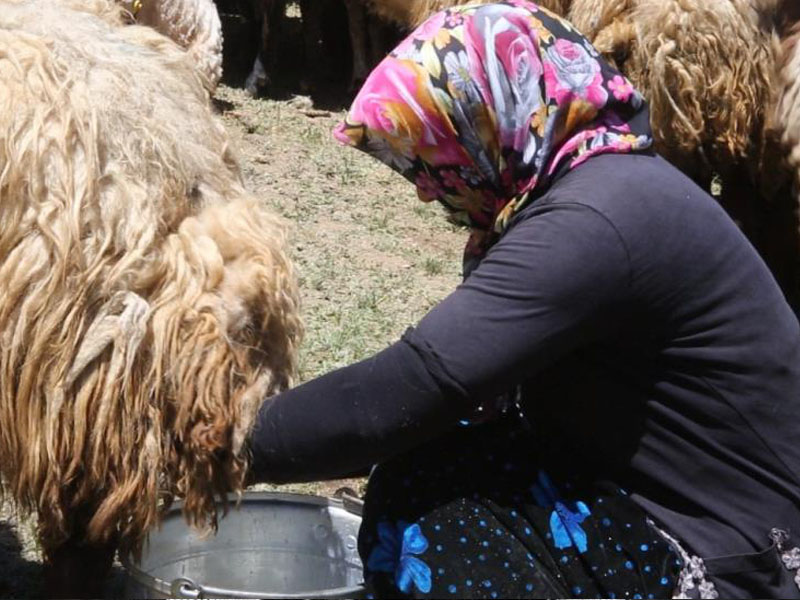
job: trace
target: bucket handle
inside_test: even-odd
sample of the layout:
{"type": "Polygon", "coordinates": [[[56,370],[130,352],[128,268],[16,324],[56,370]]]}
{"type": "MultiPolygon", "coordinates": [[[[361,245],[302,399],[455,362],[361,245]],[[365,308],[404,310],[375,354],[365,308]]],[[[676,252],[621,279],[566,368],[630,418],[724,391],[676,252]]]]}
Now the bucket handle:
{"type": "Polygon", "coordinates": [[[195,599],[206,598],[207,596],[202,586],[196,583],[191,578],[178,578],[173,580],[170,586],[171,593],[173,598],[186,599],[195,599]]]}
{"type": "Polygon", "coordinates": [[[345,487],[339,489],[334,493],[333,497],[339,499],[342,503],[343,507],[349,512],[356,515],[361,516],[363,512],[364,502],[351,488],[345,487]]]}

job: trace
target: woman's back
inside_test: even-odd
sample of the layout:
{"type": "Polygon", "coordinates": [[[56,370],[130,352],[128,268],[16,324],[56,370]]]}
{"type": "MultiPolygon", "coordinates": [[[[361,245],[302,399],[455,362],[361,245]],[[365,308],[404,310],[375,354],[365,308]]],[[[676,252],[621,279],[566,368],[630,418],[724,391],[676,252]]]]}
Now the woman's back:
{"type": "MultiPolygon", "coordinates": [[[[659,158],[644,156],[597,156],[561,180],[520,216],[519,226],[541,237],[539,221],[553,211],[571,211],[577,235],[596,236],[597,214],[617,233],[627,259],[619,264],[621,285],[603,316],[603,334],[531,378],[526,385],[526,412],[549,452],[560,457],[559,461],[613,477],[662,525],[704,558],[752,553],[769,547],[771,528],[800,530],[800,328],[770,272],[738,229],[711,198],[659,158]]],[[[706,560],[712,573],[727,569],[729,561],[706,560]]],[[[595,271],[590,256],[585,269],[607,279],[609,272],[595,271]]]]}

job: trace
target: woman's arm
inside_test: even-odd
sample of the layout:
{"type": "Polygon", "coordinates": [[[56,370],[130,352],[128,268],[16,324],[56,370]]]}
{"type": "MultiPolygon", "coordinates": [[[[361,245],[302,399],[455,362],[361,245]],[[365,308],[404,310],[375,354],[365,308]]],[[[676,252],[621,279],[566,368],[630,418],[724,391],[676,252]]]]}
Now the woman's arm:
{"type": "Polygon", "coordinates": [[[469,408],[460,394],[447,392],[428,371],[423,360],[407,341],[401,341],[367,360],[329,373],[267,401],[260,411],[252,434],[253,472],[257,479],[280,483],[319,480],[343,476],[381,461],[429,440],[458,420],[469,408]]]}
{"type": "Polygon", "coordinates": [[[268,400],[260,410],[251,438],[254,477],[273,482],[304,481],[337,477],[385,460],[425,442],[448,430],[483,402],[509,390],[573,350],[597,340],[614,330],[629,296],[631,272],[627,251],[613,224],[593,209],[579,204],[560,203],[542,208],[512,228],[492,249],[481,264],[459,288],[435,308],[399,342],[367,360],[333,372],[268,400]]]}

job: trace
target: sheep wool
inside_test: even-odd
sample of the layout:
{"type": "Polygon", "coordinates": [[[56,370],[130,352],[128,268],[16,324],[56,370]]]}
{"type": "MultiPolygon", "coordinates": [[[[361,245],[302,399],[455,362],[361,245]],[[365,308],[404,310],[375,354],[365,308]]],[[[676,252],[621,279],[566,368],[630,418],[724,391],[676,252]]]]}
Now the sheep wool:
{"type": "Polygon", "coordinates": [[[223,38],[221,22],[214,0],[137,0],[123,0],[123,4],[138,24],[152,27],[174,41],[191,55],[196,67],[203,76],[206,88],[213,92],[222,77],[223,53],[223,38]]]}
{"type": "Polygon", "coordinates": [[[800,23],[797,23],[787,35],[783,44],[780,71],[782,96],[778,109],[778,118],[783,134],[783,141],[789,153],[789,161],[794,171],[795,177],[795,185],[800,187],[800,23]]]}
{"type": "Polygon", "coordinates": [[[115,541],[136,552],[173,498],[184,497],[186,518],[197,527],[214,527],[217,518],[216,497],[243,489],[248,461],[245,441],[261,400],[291,385],[301,333],[295,277],[287,255],[285,225],[244,189],[225,128],[212,114],[208,97],[188,55],[152,28],[124,26],[120,7],[106,0],[0,0],[0,490],[24,511],[38,512],[40,541],[47,555],[77,535],[92,545],[115,541]]]}
{"type": "Polygon", "coordinates": [[[630,57],[629,76],[651,102],[652,121],[660,152],[692,175],[691,163],[699,163],[714,171],[724,172],[734,165],[761,165],[769,110],[775,105],[774,67],[776,59],[770,32],[762,30],[748,2],[743,0],[710,3],[704,0],[638,0],[631,16],[638,36],[630,57]]]}

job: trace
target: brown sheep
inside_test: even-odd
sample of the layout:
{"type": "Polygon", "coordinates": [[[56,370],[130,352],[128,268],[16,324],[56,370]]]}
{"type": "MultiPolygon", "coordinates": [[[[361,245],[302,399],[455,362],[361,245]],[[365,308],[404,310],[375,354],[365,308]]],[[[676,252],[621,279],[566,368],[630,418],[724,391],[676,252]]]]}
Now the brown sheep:
{"type": "Polygon", "coordinates": [[[754,180],[760,179],[764,152],[777,138],[769,139],[769,112],[774,103],[774,66],[776,61],[773,31],[761,26],[758,15],[747,0],[728,0],[710,3],[704,0],[611,0],[599,3],[595,0],[573,0],[570,12],[572,22],[591,39],[596,46],[629,76],[650,101],[653,127],[659,151],[685,171],[697,178],[734,169],[749,169],[754,180]]]}
{"type": "Polygon", "coordinates": [[[295,279],[285,252],[285,226],[244,189],[227,134],[210,109],[208,97],[187,53],[150,28],[122,25],[121,11],[108,0],[0,0],[0,449],[0,492],[39,517],[38,536],[51,569],[50,593],[83,594],[88,581],[97,584],[116,547],[137,552],[173,498],[184,497],[186,518],[197,527],[212,528],[217,518],[216,498],[243,489],[248,463],[244,441],[262,400],[290,385],[301,328],[295,279]]]}

